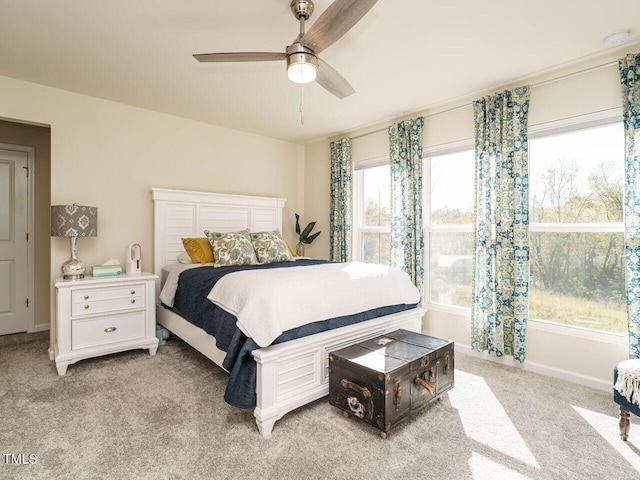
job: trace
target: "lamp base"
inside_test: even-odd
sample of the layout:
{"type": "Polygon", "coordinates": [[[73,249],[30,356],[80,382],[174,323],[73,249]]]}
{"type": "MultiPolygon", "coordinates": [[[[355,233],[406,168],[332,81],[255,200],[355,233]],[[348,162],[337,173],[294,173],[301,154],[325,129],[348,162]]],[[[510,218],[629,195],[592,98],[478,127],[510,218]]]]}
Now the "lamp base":
{"type": "Polygon", "coordinates": [[[77,275],[63,275],[64,280],[65,279],[68,279],[75,280],[84,278],[84,274],[81,274],[77,275]]]}
{"type": "Polygon", "coordinates": [[[85,266],[83,262],[77,259],[71,258],[62,264],[61,268],[63,275],[64,279],[79,279],[84,278],[85,266]]]}

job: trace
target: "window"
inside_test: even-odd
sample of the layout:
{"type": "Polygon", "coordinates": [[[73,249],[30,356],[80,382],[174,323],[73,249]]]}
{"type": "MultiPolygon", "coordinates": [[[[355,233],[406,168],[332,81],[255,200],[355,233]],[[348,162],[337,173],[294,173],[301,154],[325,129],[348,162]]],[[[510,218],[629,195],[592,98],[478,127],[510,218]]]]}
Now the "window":
{"type": "Polygon", "coordinates": [[[622,121],[557,133],[551,132],[530,136],[530,243],[531,247],[530,318],[613,332],[626,332],[627,326],[624,273],[625,268],[622,214],[624,171],[624,137],[622,121]]]}
{"type": "Polygon", "coordinates": [[[459,307],[471,307],[472,295],[471,289],[472,281],[473,246],[474,166],[474,150],[464,146],[462,150],[430,156],[426,159],[424,170],[428,179],[424,186],[430,185],[429,191],[425,191],[425,195],[428,199],[428,219],[425,223],[428,258],[428,302],[459,307]]]}
{"type": "Polygon", "coordinates": [[[354,259],[369,263],[390,264],[390,168],[387,160],[379,160],[371,166],[362,166],[356,165],[355,180],[355,196],[356,207],[354,211],[354,259]]]}
{"type": "MultiPolygon", "coordinates": [[[[624,140],[623,125],[619,119],[608,118],[570,126],[546,126],[530,131],[529,158],[531,275],[530,280],[530,319],[624,334],[627,330],[623,226],[624,140]]],[[[427,150],[424,172],[425,200],[424,205],[427,264],[425,297],[432,306],[471,308],[472,298],[474,189],[475,157],[472,142],[427,150]]],[[[388,160],[356,166],[355,199],[354,258],[362,261],[390,264],[390,175],[388,160]]]]}

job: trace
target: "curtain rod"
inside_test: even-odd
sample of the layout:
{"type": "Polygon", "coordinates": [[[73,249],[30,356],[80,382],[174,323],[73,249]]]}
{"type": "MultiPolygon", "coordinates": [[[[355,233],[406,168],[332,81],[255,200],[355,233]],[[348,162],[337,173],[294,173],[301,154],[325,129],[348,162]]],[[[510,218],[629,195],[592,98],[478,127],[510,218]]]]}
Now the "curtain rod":
{"type": "MultiPolygon", "coordinates": [[[[554,83],[571,78],[613,66],[617,66],[619,61],[612,61],[607,63],[588,68],[583,70],[563,75],[547,80],[530,85],[532,89],[554,83]]],[[[424,115],[425,118],[428,118],[471,106],[472,106],[472,103],[468,103],[454,107],[427,115],[424,115]]],[[[381,132],[386,131],[388,127],[384,127],[376,130],[352,137],[349,138],[353,140],[381,132]]]]}

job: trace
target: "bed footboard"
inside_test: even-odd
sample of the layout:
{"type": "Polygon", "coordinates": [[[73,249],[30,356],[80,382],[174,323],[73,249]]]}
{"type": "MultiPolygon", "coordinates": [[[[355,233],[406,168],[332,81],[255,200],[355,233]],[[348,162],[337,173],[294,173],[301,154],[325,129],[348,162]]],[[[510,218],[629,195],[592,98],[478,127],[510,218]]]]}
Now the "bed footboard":
{"type": "Polygon", "coordinates": [[[275,422],[288,412],[329,394],[328,377],[328,354],[332,351],[400,328],[420,333],[425,310],[418,308],[406,311],[332,330],[260,349],[252,352],[257,364],[257,383],[256,387],[257,403],[254,413],[259,431],[263,438],[269,438],[275,422]]]}

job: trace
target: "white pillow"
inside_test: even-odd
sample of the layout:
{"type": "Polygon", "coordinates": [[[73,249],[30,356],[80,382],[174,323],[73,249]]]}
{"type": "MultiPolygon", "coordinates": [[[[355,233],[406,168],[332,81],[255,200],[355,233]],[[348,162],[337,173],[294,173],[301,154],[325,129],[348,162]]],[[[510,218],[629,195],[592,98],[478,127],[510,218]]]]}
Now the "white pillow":
{"type": "Polygon", "coordinates": [[[182,264],[191,264],[192,262],[191,258],[190,257],[186,252],[183,252],[179,254],[177,258],[178,262],[182,264]]]}

